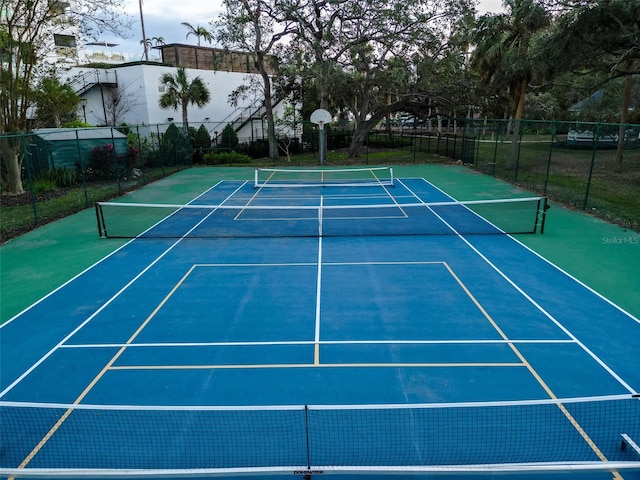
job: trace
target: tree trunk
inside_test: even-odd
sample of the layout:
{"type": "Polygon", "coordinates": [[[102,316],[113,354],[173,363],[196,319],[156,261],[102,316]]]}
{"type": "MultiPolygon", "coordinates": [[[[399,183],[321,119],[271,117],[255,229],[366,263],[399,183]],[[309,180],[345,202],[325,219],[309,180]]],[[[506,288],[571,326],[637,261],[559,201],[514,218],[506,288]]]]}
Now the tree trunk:
{"type": "Polygon", "coordinates": [[[271,90],[271,82],[265,67],[264,55],[258,54],[257,66],[263,81],[264,89],[264,97],[265,115],[267,119],[267,133],[269,153],[269,158],[274,161],[278,160],[279,156],[279,151],[276,137],[271,90]]]}
{"type": "Polygon", "coordinates": [[[526,87],[528,82],[527,78],[523,78],[520,83],[518,101],[516,110],[514,127],[513,131],[512,142],[509,156],[504,167],[510,170],[515,169],[517,164],[521,125],[521,122],[523,114],[525,101],[526,87]]]}
{"type": "MultiPolygon", "coordinates": [[[[316,52],[316,57],[321,65],[319,78],[320,94],[320,108],[329,111],[329,105],[330,97],[328,83],[328,66],[327,61],[322,59],[322,53],[316,52]]],[[[323,141],[323,145],[319,146],[320,151],[325,151],[325,156],[328,149],[328,137],[326,129],[325,134],[319,137],[319,141],[323,141]]]]}
{"type": "Polygon", "coordinates": [[[317,53],[316,57],[320,63],[319,85],[320,91],[320,109],[328,110],[330,98],[328,82],[329,80],[329,66],[327,60],[322,60],[322,54],[317,53]]]}
{"type": "Polygon", "coordinates": [[[628,120],[628,112],[631,99],[632,75],[626,75],[623,93],[623,100],[617,147],[615,165],[615,172],[621,173],[623,169],[623,159],[624,143],[626,131],[626,124],[628,120]]]}
{"type": "Polygon", "coordinates": [[[183,99],[181,103],[182,113],[182,121],[185,132],[188,132],[188,101],[189,100],[183,99]]]}
{"type": "Polygon", "coordinates": [[[0,139],[0,151],[5,169],[2,176],[2,188],[7,194],[16,195],[24,193],[21,176],[22,164],[22,155],[20,152],[20,144],[12,145],[13,141],[8,138],[0,139]]]}
{"type": "Polygon", "coordinates": [[[362,147],[366,139],[367,134],[369,130],[368,124],[365,122],[358,122],[355,129],[350,146],[349,151],[349,158],[359,158],[362,147]]]}

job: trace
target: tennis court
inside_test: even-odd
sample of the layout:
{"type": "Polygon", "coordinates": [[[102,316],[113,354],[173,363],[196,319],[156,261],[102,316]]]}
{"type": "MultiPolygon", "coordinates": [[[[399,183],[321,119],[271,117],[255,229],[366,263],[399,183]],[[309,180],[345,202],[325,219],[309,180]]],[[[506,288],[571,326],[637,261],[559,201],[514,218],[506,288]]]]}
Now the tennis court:
{"type": "Polygon", "coordinates": [[[186,204],[114,202],[97,205],[97,236],[133,239],[1,327],[2,359],[0,382],[0,473],[6,477],[113,478],[117,477],[306,476],[325,474],[418,477],[514,474],[543,478],[557,473],[565,478],[640,478],[640,371],[638,360],[640,321],[521,244],[519,235],[544,235],[547,200],[522,194],[504,201],[458,202],[424,178],[394,178],[391,168],[256,171],[254,179],[218,181],[186,204]]]}

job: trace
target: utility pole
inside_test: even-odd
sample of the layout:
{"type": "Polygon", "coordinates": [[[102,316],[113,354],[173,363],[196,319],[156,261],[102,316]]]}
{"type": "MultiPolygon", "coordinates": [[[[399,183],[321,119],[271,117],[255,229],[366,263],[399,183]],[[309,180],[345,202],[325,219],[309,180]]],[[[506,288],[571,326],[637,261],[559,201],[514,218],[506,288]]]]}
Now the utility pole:
{"type": "Polygon", "coordinates": [[[144,23],[142,6],[143,4],[143,0],[139,0],[139,6],[141,23],[142,31],[142,37],[143,37],[142,41],[144,48],[144,60],[148,62],[148,46],[144,23]]]}

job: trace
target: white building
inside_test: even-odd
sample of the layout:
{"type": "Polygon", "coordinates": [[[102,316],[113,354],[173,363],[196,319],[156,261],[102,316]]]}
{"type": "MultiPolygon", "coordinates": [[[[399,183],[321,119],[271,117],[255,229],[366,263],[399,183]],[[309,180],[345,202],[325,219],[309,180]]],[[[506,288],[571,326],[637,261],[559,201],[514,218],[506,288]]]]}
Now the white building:
{"type": "MultiPolygon", "coordinates": [[[[208,88],[211,95],[211,101],[203,107],[189,106],[189,124],[197,128],[201,124],[205,124],[213,138],[228,124],[232,124],[239,136],[245,139],[265,139],[263,98],[260,93],[244,99],[238,99],[238,105],[232,106],[229,102],[229,95],[239,87],[251,83],[250,76],[259,80],[253,56],[248,53],[181,44],[163,45],[154,50],[156,61],[128,62],[130,58],[113,50],[117,45],[104,42],[85,43],[75,22],[54,22],[42,31],[38,40],[46,53],[45,62],[57,64],[65,69],[64,77],[70,80],[74,89],[83,99],[78,113],[80,117],[95,126],[114,125],[124,123],[131,125],[143,125],[182,123],[181,112],[161,109],[158,102],[162,94],[160,79],[162,74],[175,71],[177,67],[184,67],[190,79],[200,76],[208,88]]],[[[58,15],[70,18],[77,7],[76,0],[37,0],[33,8],[43,10],[55,8],[58,15]]],[[[14,12],[15,6],[10,2],[0,8],[0,24],[8,25],[20,12],[14,12]]],[[[276,113],[284,107],[275,103],[276,113]]]]}
{"type": "MultiPolygon", "coordinates": [[[[91,124],[98,126],[125,123],[129,125],[182,124],[181,111],[160,108],[159,99],[164,92],[160,84],[160,77],[165,73],[175,73],[177,67],[185,66],[188,79],[201,78],[211,94],[211,101],[203,107],[190,105],[188,109],[189,125],[197,128],[203,123],[214,138],[228,124],[232,124],[241,139],[266,139],[266,126],[263,120],[264,111],[262,94],[258,92],[249,98],[239,99],[236,107],[229,103],[229,95],[239,87],[250,83],[250,77],[257,77],[250,54],[187,45],[173,44],[160,47],[164,62],[140,62],[117,64],[110,68],[91,68],[79,65],[68,70],[67,75],[74,89],[84,100],[79,116],[91,124]],[[112,106],[116,97],[121,105],[126,104],[117,115],[112,106]]],[[[275,105],[275,114],[281,113],[284,107],[283,102],[275,105]]]]}
{"type": "MultiPolygon", "coordinates": [[[[211,101],[203,107],[188,106],[189,124],[195,128],[204,123],[213,138],[228,124],[233,124],[239,137],[250,139],[265,139],[263,99],[261,93],[237,101],[234,107],[229,102],[229,95],[239,87],[251,83],[250,76],[260,81],[252,54],[212,48],[181,44],[162,45],[153,49],[152,61],[131,62],[129,56],[115,51],[116,44],[105,42],[85,42],[75,22],[54,22],[41,33],[42,50],[46,52],[45,62],[62,66],[65,70],[64,79],[68,79],[76,92],[83,99],[78,116],[94,126],[116,125],[123,123],[130,125],[182,124],[181,112],[161,109],[158,102],[161,96],[160,76],[168,72],[174,73],[177,67],[184,67],[190,80],[200,75],[211,95],[211,101]]],[[[55,8],[59,15],[71,18],[77,7],[76,0],[36,0],[35,9],[55,8]]],[[[10,3],[0,8],[0,24],[7,23],[17,14],[10,3]]],[[[284,107],[275,103],[276,114],[284,107]]]]}

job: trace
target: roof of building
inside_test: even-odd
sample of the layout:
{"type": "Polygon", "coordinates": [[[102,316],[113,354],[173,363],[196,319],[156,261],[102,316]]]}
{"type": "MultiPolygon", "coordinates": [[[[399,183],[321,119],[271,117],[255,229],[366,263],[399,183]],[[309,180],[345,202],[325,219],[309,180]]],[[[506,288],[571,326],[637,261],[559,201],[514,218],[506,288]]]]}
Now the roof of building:
{"type": "Polygon", "coordinates": [[[110,127],[101,127],[97,128],[44,128],[35,130],[32,132],[47,141],[64,141],[80,139],[84,140],[91,139],[117,139],[126,138],[127,136],[114,128],[110,127]]]}

